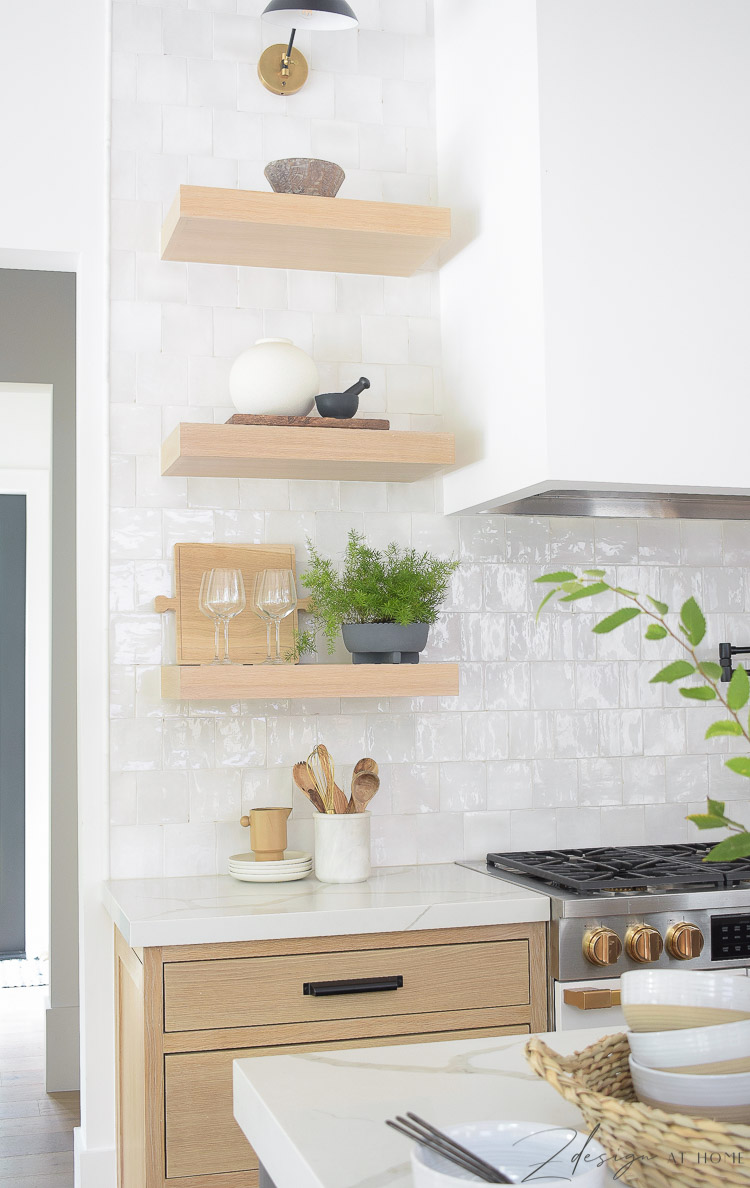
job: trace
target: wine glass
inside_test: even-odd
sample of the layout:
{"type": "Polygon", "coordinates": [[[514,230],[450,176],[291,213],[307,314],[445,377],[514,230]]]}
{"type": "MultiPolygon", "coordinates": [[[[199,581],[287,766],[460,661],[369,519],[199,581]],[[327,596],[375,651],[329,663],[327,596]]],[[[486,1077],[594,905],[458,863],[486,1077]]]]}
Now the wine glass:
{"type": "Polygon", "coordinates": [[[259,571],[255,576],[252,603],[252,611],[266,624],[267,638],[267,655],[264,663],[272,663],[271,650],[271,618],[264,606],[260,606],[259,599],[263,575],[265,571],[259,571]]]}
{"type": "Polygon", "coordinates": [[[297,604],[297,595],[294,575],[291,569],[268,569],[261,572],[256,595],[258,608],[266,613],[275,626],[275,657],[268,657],[264,664],[284,664],[280,654],[280,628],[281,620],[293,612],[297,604]]]}
{"type": "MultiPolygon", "coordinates": [[[[202,614],[214,622],[215,632],[215,654],[213,663],[220,663],[219,650],[219,633],[220,621],[207,606],[206,601],[209,584],[213,570],[209,570],[202,573],[198,605],[202,614]]],[[[270,654],[270,634],[269,636],[269,656],[270,654]]]]}
{"type": "Polygon", "coordinates": [[[232,664],[229,653],[229,621],[244,610],[247,602],[241,570],[217,568],[212,570],[207,586],[205,601],[206,607],[217,622],[217,634],[219,622],[224,626],[224,656],[222,660],[216,660],[212,663],[232,664]]]}

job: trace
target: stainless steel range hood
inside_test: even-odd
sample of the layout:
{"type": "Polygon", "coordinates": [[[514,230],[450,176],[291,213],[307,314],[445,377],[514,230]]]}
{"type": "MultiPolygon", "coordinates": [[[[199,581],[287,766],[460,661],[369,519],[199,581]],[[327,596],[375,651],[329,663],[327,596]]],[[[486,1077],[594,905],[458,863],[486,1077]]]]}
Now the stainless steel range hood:
{"type": "Polygon", "coordinates": [[[704,519],[750,519],[750,496],[727,494],[684,492],[677,493],[616,490],[551,489],[539,493],[481,508],[482,513],[541,516],[581,516],[610,517],[704,519]]]}

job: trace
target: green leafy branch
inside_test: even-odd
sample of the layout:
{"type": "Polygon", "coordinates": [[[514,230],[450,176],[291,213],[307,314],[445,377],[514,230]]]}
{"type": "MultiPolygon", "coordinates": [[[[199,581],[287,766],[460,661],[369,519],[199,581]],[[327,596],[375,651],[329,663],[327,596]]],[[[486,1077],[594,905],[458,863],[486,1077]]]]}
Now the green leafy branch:
{"type": "MultiPolygon", "coordinates": [[[[696,650],[706,635],[706,618],[694,597],[690,597],[680,608],[678,631],[666,620],[671,608],[664,602],[606,582],[606,570],[588,569],[579,574],[566,570],[540,576],[535,581],[552,585],[537,609],[537,619],[546,602],[557,595],[562,603],[575,602],[607,593],[614,593],[630,604],[619,608],[596,623],[592,630],[596,634],[606,634],[643,615],[650,620],[643,635],[648,641],[659,641],[671,637],[689,658],[674,660],[656,673],[650,683],[672,683],[697,678],[699,683],[681,684],[678,692],[688,700],[706,702],[719,701],[730,716],[711,724],[706,731],[706,740],[723,736],[742,737],[750,744],[750,717],[746,723],[739,717],[750,701],[750,680],[745,669],[740,667],[735,670],[725,693],[719,682],[722,669],[717,663],[699,659],[696,650]]],[[[743,825],[726,817],[724,802],[708,799],[706,813],[687,817],[700,829],[726,828],[732,834],[713,848],[705,858],[709,861],[728,861],[750,855],[750,834],[743,825]]],[[[725,762],[728,769],[750,779],[750,757],[736,756],[725,762]]]]}

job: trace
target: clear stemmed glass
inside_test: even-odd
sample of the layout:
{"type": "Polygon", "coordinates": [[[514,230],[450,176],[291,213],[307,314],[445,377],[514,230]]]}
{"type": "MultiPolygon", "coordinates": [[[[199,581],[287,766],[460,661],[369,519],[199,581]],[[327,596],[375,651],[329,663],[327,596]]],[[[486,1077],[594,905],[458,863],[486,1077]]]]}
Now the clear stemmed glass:
{"type": "Polygon", "coordinates": [[[271,650],[271,618],[264,606],[259,605],[259,598],[263,576],[265,571],[260,571],[255,576],[252,602],[251,606],[254,613],[265,623],[267,634],[267,654],[266,659],[263,663],[272,663],[271,650]]]}
{"type": "Polygon", "coordinates": [[[245,609],[246,601],[243,577],[240,570],[217,568],[211,571],[206,591],[205,602],[206,607],[217,622],[217,634],[219,622],[224,626],[224,656],[222,660],[215,659],[212,663],[232,664],[229,653],[229,621],[245,609]]]}
{"type": "Polygon", "coordinates": [[[264,612],[275,625],[275,657],[270,657],[263,663],[278,664],[284,663],[280,654],[280,628],[281,620],[293,612],[297,604],[297,595],[294,575],[291,569],[269,569],[261,572],[256,594],[258,608],[264,612]]]}
{"type": "MultiPolygon", "coordinates": [[[[209,570],[202,573],[198,605],[202,614],[213,621],[215,630],[215,653],[213,663],[220,663],[219,648],[219,638],[220,620],[207,606],[206,601],[209,584],[213,570],[209,570]]],[[[270,641],[269,643],[269,655],[270,653],[270,641]]]]}

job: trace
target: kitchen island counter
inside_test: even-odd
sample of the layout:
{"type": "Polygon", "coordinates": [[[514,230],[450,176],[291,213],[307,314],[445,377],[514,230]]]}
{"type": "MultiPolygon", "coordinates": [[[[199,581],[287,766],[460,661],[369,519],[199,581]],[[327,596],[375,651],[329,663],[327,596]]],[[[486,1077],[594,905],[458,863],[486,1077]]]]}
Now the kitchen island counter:
{"type": "Polygon", "coordinates": [[[110,881],[104,885],[104,903],[127,944],[133,948],[429,930],[536,922],[549,920],[549,897],[453,864],[376,868],[368,881],[355,884],[323,884],[313,876],[293,883],[245,884],[223,875],[110,881]]]}
{"type": "MultiPolygon", "coordinates": [[[[385,1126],[385,1120],[411,1110],[439,1127],[465,1121],[492,1119],[532,1121],[545,1125],[585,1129],[580,1113],[533,1073],[523,1055],[528,1036],[503,1037],[264,1057],[234,1061],[234,1116],[254,1147],[262,1165],[261,1188],[389,1188],[410,1188],[412,1181],[409,1161],[411,1142],[385,1126]]],[[[566,1054],[587,1047],[608,1032],[599,1028],[542,1036],[555,1049],[566,1054]]]]}

